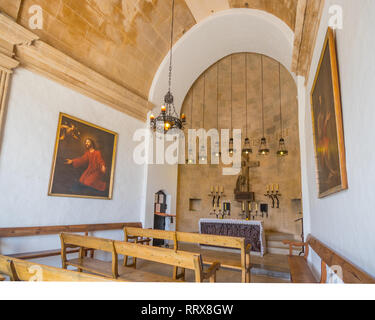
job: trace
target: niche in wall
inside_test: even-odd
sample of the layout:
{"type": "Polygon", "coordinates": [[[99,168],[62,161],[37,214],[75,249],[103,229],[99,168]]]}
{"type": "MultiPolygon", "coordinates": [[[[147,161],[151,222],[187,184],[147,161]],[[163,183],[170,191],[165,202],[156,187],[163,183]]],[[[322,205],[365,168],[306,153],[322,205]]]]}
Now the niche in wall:
{"type": "Polygon", "coordinates": [[[200,199],[189,199],[189,211],[192,212],[199,212],[201,209],[202,200],[200,199]]]}

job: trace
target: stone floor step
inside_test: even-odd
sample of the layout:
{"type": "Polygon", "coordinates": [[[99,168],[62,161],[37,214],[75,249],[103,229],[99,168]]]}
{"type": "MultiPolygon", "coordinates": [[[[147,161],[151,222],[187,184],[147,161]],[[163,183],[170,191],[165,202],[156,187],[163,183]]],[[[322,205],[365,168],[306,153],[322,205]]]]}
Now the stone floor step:
{"type": "Polygon", "coordinates": [[[298,235],[291,234],[278,232],[266,232],[266,240],[269,241],[281,241],[286,240],[297,241],[301,241],[301,237],[298,235]]]}
{"type": "MultiPolygon", "coordinates": [[[[271,254],[280,255],[289,255],[289,249],[285,248],[269,247],[267,249],[267,253],[271,254]]],[[[298,256],[300,254],[301,250],[293,250],[293,255],[298,256]]]]}

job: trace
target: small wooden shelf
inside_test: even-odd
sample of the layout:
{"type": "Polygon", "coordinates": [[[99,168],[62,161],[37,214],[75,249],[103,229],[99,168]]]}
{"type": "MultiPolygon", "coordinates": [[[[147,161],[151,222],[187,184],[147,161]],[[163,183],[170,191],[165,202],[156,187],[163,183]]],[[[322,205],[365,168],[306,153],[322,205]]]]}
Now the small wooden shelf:
{"type": "Polygon", "coordinates": [[[153,213],[156,215],[166,217],[176,217],[176,215],[174,215],[163,213],[153,213]]]}

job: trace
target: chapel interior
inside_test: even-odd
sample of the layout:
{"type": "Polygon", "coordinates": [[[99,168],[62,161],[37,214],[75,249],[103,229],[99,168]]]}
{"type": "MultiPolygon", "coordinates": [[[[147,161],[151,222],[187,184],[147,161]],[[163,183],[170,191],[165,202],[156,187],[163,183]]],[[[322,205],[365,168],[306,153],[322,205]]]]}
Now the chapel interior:
{"type": "Polygon", "coordinates": [[[258,283],[320,283],[375,284],[374,228],[375,224],[373,188],[375,151],[372,147],[375,92],[374,38],[371,31],[375,14],[375,2],[362,0],[360,7],[355,0],[0,0],[0,288],[2,281],[131,282],[179,282],[258,283]]]}

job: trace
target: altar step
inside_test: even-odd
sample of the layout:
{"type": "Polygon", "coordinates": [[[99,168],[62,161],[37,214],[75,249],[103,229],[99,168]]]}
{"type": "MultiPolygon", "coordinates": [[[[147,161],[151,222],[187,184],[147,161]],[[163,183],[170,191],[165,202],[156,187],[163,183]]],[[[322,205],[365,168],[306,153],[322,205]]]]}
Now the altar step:
{"type": "MultiPolygon", "coordinates": [[[[283,241],[285,240],[296,241],[300,242],[301,241],[300,237],[296,236],[292,234],[281,233],[271,232],[266,232],[267,253],[270,254],[285,255],[289,255],[289,246],[284,244],[283,241]]],[[[298,255],[300,254],[301,250],[297,249],[299,250],[293,250],[293,255],[299,256],[298,255]]]]}

